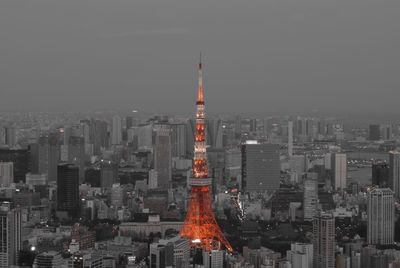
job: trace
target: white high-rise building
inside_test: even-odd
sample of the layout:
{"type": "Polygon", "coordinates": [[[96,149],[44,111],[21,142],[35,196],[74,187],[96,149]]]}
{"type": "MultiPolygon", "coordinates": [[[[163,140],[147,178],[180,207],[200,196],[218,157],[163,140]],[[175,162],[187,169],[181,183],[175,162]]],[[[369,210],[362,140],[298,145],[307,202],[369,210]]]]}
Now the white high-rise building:
{"type": "Polygon", "coordinates": [[[123,206],[123,196],[124,190],[120,183],[116,183],[112,185],[111,192],[111,205],[115,207],[115,208],[119,208],[123,206]]]}
{"type": "Polygon", "coordinates": [[[334,217],[330,214],[323,214],[313,219],[313,243],[314,259],[314,263],[313,267],[322,268],[335,268],[335,221],[334,217]]]}
{"type": "Polygon", "coordinates": [[[304,220],[309,221],[313,219],[316,215],[318,200],[317,180],[316,180],[312,178],[306,178],[303,183],[304,187],[303,198],[303,202],[304,220]]]}
{"type": "Polygon", "coordinates": [[[288,121],[288,146],[287,144],[288,148],[288,157],[291,158],[293,154],[293,123],[292,121],[288,121]]]}
{"type": "Polygon", "coordinates": [[[166,240],[162,239],[158,241],[160,242],[150,244],[150,267],[154,268],[169,267],[174,267],[189,268],[190,248],[189,240],[177,236],[166,240]]]}
{"type": "Polygon", "coordinates": [[[305,268],[309,267],[307,256],[306,254],[296,251],[295,251],[289,250],[291,251],[287,251],[287,260],[290,261],[291,265],[291,268],[305,268]]]}
{"type": "Polygon", "coordinates": [[[394,241],[394,225],[395,221],[394,208],[394,202],[393,191],[388,188],[375,188],[368,192],[368,206],[367,238],[368,244],[391,245],[394,241]]]}
{"type": "Polygon", "coordinates": [[[0,186],[9,186],[14,181],[13,170],[13,162],[0,162],[0,186]]]}
{"type": "Polygon", "coordinates": [[[400,198],[400,152],[398,151],[390,151],[389,154],[389,182],[390,188],[394,191],[394,195],[396,198],[400,198]]]}
{"type": "Polygon", "coordinates": [[[158,187],[158,178],[157,171],[156,171],[153,169],[149,170],[149,171],[148,188],[150,189],[154,189],[158,187]]]}
{"type": "Polygon", "coordinates": [[[292,266],[292,268],[313,268],[313,256],[314,258],[313,249],[313,244],[296,242],[291,244],[291,250],[287,252],[287,259],[291,262],[292,266]]]}
{"type": "Polygon", "coordinates": [[[111,140],[111,144],[113,145],[117,145],[121,144],[122,140],[122,120],[120,116],[114,116],[112,119],[112,127],[111,140]]]}
{"type": "Polygon", "coordinates": [[[10,203],[3,203],[0,207],[0,245],[1,243],[0,252],[0,268],[7,268],[14,265],[18,265],[18,258],[19,252],[22,248],[22,243],[21,228],[22,224],[21,219],[21,211],[18,209],[10,209],[10,203]]]}
{"type": "Polygon", "coordinates": [[[341,189],[342,190],[346,189],[347,183],[347,159],[346,154],[342,153],[333,153],[331,156],[331,167],[333,179],[332,180],[332,187],[333,185],[335,190],[341,189]]]}
{"type": "Polygon", "coordinates": [[[224,253],[224,251],[220,250],[211,250],[210,252],[206,251],[203,251],[203,267],[206,268],[218,268],[223,267],[224,253]]]}
{"type": "Polygon", "coordinates": [[[144,126],[139,126],[137,136],[138,134],[138,147],[139,149],[150,150],[152,147],[153,125],[146,125],[144,126]]]}

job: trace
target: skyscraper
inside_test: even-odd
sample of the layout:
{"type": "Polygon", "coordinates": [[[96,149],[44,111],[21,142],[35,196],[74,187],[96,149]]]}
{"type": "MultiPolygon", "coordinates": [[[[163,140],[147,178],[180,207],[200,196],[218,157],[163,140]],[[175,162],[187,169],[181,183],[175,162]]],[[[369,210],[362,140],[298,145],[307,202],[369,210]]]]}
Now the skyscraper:
{"type": "Polygon", "coordinates": [[[168,188],[171,182],[172,171],[171,170],[172,166],[171,149],[171,144],[170,129],[166,126],[165,128],[161,127],[156,130],[155,142],[154,151],[154,168],[157,173],[158,183],[158,187],[168,188]]]}
{"type": "Polygon", "coordinates": [[[391,140],[392,138],[392,129],[390,124],[386,124],[381,127],[381,136],[383,140],[391,140]]]}
{"type": "Polygon", "coordinates": [[[13,163],[11,162],[0,162],[0,186],[8,186],[12,183],[14,182],[13,169],[13,163]]]}
{"type": "Polygon", "coordinates": [[[38,142],[39,144],[38,152],[39,154],[39,173],[47,174],[49,182],[56,181],[57,175],[57,166],[60,160],[60,148],[59,133],[52,133],[47,136],[40,137],[38,142]]]}
{"type": "Polygon", "coordinates": [[[25,182],[26,176],[26,174],[30,172],[31,168],[31,162],[30,151],[27,149],[0,149],[0,162],[12,162],[13,164],[13,170],[14,182],[25,182]]]}
{"type": "Polygon", "coordinates": [[[122,120],[120,116],[114,116],[112,119],[111,140],[111,144],[113,145],[117,145],[121,144],[122,138],[122,120]]]}
{"type": "Polygon", "coordinates": [[[251,118],[249,121],[249,128],[250,132],[257,132],[257,119],[255,118],[251,118]]]}
{"type": "Polygon", "coordinates": [[[331,156],[331,160],[332,180],[332,187],[333,185],[335,190],[341,189],[343,190],[346,188],[347,184],[347,159],[346,154],[342,153],[333,153],[331,156]]]}
{"type": "Polygon", "coordinates": [[[293,153],[293,123],[292,121],[288,121],[288,146],[287,144],[288,148],[288,156],[289,158],[292,157],[293,153]]]}
{"type": "Polygon", "coordinates": [[[389,172],[390,170],[389,165],[385,162],[376,162],[372,164],[372,184],[374,185],[382,188],[389,187],[389,172]]]}
{"type": "Polygon", "coordinates": [[[107,126],[107,122],[99,120],[95,120],[93,124],[94,126],[93,142],[94,144],[94,154],[98,155],[99,153],[100,155],[101,150],[108,147],[108,141],[107,126]]]}
{"type": "Polygon", "coordinates": [[[222,148],[223,146],[222,140],[223,138],[223,134],[222,121],[219,119],[210,119],[206,120],[206,139],[207,145],[213,148],[222,148]]]}
{"type": "Polygon", "coordinates": [[[303,198],[303,202],[304,220],[308,220],[306,221],[312,220],[315,216],[317,211],[318,199],[318,187],[317,180],[312,178],[305,178],[303,182],[304,187],[303,198]]]}
{"type": "Polygon", "coordinates": [[[380,125],[372,124],[370,125],[369,126],[369,140],[374,141],[380,140],[380,125]]]}
{"type": "Polygon", "coordinates": [[[100,186],[103,188],[111,188],[113,184],[117,181],[118,175],[118,165],[115,163],[109,160],[101,160],[100,167],[100,186]]]}
{"type": "Polygon", "coordinates": [[[150,268],[166,267],[170,267],[185,268],[189,267],[190,250],[189,241],[186,239],[177,236],[166,240],[162,239],[155,243],[150,244],[150,268]]]}
{"type": "Polygon", "coordinates": [[[186,154],[187,146],[186,148],[187,143],[186,124],[182,123],[178,124],[172,124],[171,127],[171,135],[172,153],[172,157],[178,157],[185,158],[186,154]]]}
{"type": "Polygon", "coordinates": [[[203,251],[203,267],[206,268],[218,268],[223,267],[224,255],[224,251],[218,250],[212,250],[210,251],[203,251]]]}
{"type": "Polygon", "coordinates": [[[293,268],[313,268],[313,261],[314,253],[313,246],[312,244],[295,242],[297,243],[291,243],[291,250],[287,252],[287,259],[291,261],[292,267],[293,268]]]}
{"type": "Polygon", "coordinates": [[[6,127],[4,128],[5,140],[5,144],[8,145],[9,148],[13,148],[17,143],[16,129],[13,127],[6,127]]]}
{"type": "Polygon", "coordinates": [[[57,175],[57,209],[60,211],[66,211],[72,217],[77,217],[79,214],[79,206],[80,202],[79,195],[79,169],[76,165],[66,163],[58,164],[57,175]]]}
{"type": "Polygon", "coordinates": [[[234,129],[235,137],[236,139],[240,139],[241,135],[242,127],[242,119],[240,115],[236,115],[238,116],[235,116],[234,121],[234,129]]]}
{"type": "Polygon", "coordinates": [[[21,217],[21,213],[20,209],[11,209],[10,203],[3,203],[0,207],[0,258],[0,268],[7,268],[14,265],[18,265],[18,256],[19,252],[22,248],[22,241],[21,230],[22,226],[21,217]]]}
{"type": "Polygon", "coordinates": [[[79,167],[79,175],[80,183],[82,183],[84,179],[84,175],[85,161],[86,160],[85,155],[85,146],[84,137],[72,136],[70,136],[68,142],[68,162],[72,163],[79,167]]]}
{"type": "Polygon", "coordinates": [[[280,183],[280,168],[279,145],[275,144],[261,144],[250,142],[249,141],[242,145],[242,177],[244,190],[248,192],[260,192],[278,190],[280,183]]]}
{"type": "Polygon", "coordinates": [[[394,243],[394,224],[395,220],[394,209],[394,202],[393,191],[388,188],[372,188],[368,193],[368,209],[367,214],[368,218],[367,227],[367,239],[369,244],[389,245],[394,243]]]}
{"type": "Polygon", "coordinates": [[[144,150],[142,149],[148,150],[152,148],[153,126],[152,128],[152,125],[145,125],[143,126],[139,126],[138,129],[138,148],[144,150]]]}
{"type": "Polygon", "coordinates": [[[400,152],[396,151],[390,151],[389,154],[389,184],[390,188],[394,191],[394,195],[396,198],[400,198],[400,152]]]}
{"type": "Polygon", "coordinates": [[[314,260],[314,268],[335,268],[335,224],[334,217],[329,214],[323,214],[313,219],[313,238],[314,260]]]}

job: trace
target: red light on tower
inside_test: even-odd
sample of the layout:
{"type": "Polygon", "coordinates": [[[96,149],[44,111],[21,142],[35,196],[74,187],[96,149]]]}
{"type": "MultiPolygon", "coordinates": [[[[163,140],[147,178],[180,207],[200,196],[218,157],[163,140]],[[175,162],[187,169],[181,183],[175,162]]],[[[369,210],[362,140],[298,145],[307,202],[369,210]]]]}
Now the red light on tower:
{"type": "Polygon", "coordinates": [[[205,118],[202,79],[202,64],[200,55],[199,70],[199,78],[197,99],[196,106],[197,104],[195,135],[194,155],[193,162],[193,176],[190,182],[191,188],[188,210],[184,224],[180,232],[180,235],[189,239],[192,247],[201,248],[207,250],[220,249],[222,245],[228,250],[232,252],[233,250],[231,246],[224,236],[216,221],[212,207],[210,191],[211,180],[208,176],[205,135],[205,118]]]}

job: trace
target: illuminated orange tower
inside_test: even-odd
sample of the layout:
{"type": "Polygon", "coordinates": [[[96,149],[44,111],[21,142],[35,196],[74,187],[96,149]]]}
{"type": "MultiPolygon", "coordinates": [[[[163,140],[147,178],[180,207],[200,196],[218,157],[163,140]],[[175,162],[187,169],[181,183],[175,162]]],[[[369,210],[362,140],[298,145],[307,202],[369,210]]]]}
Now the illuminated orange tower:
{"type": "Polygon", "coordinates": [[[223,244],[228,251],[234,251],[224,236],[216,221],[212,207],[210,190],[211,180],[208,175],[205,134],[205,110],[202,83],[202,69],[201,56],[200,54],[199,70],[198,95],[196,105],[197,106],[196,121],[193,166],[193,175],[190,181],[191,191],[189,201],[188,210],[184,224],[180,232],[180,236],[188,238],[191,242],[191,247],[200,248],[207,250],[220,249],[223,244]]]}

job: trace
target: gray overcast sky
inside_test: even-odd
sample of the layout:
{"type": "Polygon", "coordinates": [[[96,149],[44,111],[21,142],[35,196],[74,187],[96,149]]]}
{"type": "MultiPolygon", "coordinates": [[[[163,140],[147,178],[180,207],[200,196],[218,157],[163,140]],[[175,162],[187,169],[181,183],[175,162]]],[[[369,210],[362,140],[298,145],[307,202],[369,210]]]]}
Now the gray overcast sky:
{"type": "Polygon", "coordinates": [[[0,0],[0,110],[71,111],[129,109],[133,107],[147,111],[187,113],[194,111],[198,56],[200,49],[204,56],[204,82],[207,110],[213,112],[258,112],[289,113],[315,110],[331,112],[398,112],[400,96],[400,0],[158,0],[0,0]]]}

